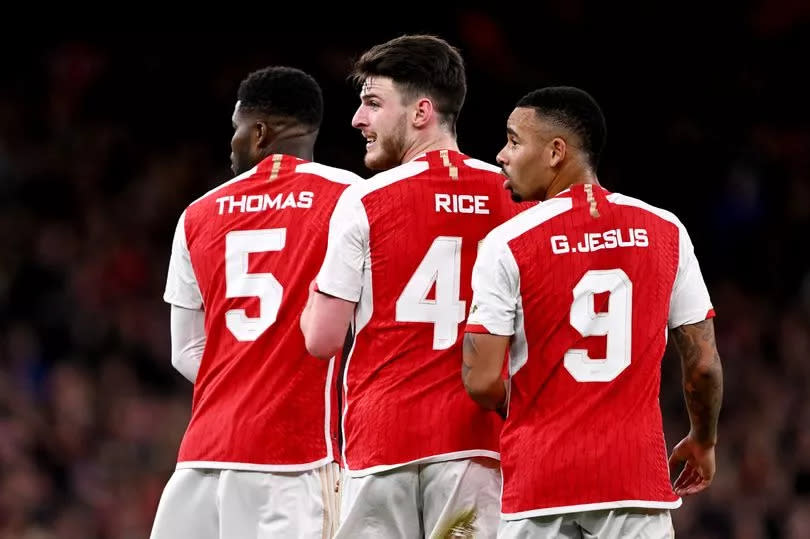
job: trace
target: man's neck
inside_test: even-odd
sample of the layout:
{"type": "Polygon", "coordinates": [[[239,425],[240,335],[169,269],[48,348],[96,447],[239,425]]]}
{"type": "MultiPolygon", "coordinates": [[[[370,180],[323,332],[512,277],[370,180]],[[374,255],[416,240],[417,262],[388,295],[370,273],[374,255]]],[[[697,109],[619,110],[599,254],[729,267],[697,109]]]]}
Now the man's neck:
{"type": "Polygon", "coordinates": [[[284,154],[294,156],[309,161],[314,160],[314,146],[317,135],[317,131],[308,133],[296,133],[276,138],[266,149],[263,155],[263,159],[272,154],[284,154]]]}
{"type": "Polygon", "coordinates": [[[458,152],[459,150],[455,136],[445,132],[440,132],[431,137],[420,140],[413,144],[406,152],[401,159],[401,163],[407,163],[420,155],[432,151],[444,149],[458,152]]]}
{"type": "Polygon", "coordinates": [[[565,175],[559,175],[553,179],[546,193],[545,200],[550,199],[574,185],[587,184],[600,185],[597,177],[591,170],[584,170],[575,176],[565,175]]]}

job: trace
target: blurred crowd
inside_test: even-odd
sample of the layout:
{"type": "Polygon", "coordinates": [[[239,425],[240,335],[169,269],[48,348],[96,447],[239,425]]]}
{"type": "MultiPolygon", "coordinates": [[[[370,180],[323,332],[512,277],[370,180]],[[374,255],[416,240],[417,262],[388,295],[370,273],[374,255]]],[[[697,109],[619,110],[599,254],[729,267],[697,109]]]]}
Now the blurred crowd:
{"type": "MultiPolygon", "coordinates": [[[[588,89],[606,109],[609,140],[599,178],[605,186],[674,211],[690,230],[715,305],[718,344],[725,371],[725,400],[720,422],[716,480],[710,489],[672,512],[677,534],[692,538],[798,538],[810,535],[810,183],[810,119],[804,101],[809,85],[795,81],[794,51],[808,50],[808,10],[791,2],[753,3],[724,19],[727,28],[706,42],[686,39],[684,32],[710,33],[708,25],[686,30],[671,20],[665,28],[636,29],[640,38],[623,40],[598,9],[576,1],[550,11],[542,37],[537,35],[536,20],[513,21],[483,11],[460,11],[423,26],[391,25],[360,35],[280,35],[245,38],[171,34],[54,39],[24,50],[3,46],[4,79],[0,80],[0,539],[126,539],[147,537],[162,488],[174,467],[178,445],[189,416],[191,387],[170,365],[168,307],[161,301],[174,224],[185,205],[228,177],[230,117],[239,81],[251,70],[272,63],[288,63],[309,70],[325,88],[326,116],[315,158],[369,176],[362,166],[362,140],[348,124],[358,98],[345,79],[350,60],[367,46],[409,30],[439,33],[461,48],[468,65],[470,94],[458,127],[462,151],[492,162],[504,138],[504,119],[522,93],[546,84],[569,83],[588,89]],[[639,51],[642,42],[654,36],[652,51],[639,51]]],[[[661,401],[669,448],[688,430],[677,356],[670,349],[663,361],[661,401]]]]}

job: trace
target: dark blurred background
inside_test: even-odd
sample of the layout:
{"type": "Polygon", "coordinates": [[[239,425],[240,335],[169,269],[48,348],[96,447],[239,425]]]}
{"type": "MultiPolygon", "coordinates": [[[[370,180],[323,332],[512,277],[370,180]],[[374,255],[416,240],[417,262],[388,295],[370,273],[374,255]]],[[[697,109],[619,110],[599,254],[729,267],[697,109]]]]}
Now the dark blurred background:
{"type": "MultiPolygon", "coordinates": [[[[229,177],[230,118],[239,81],[250,71],[271,64],[291,64],[313,73],[324,89],[326,113],[315,159],[369,176],[362,164],[363,140],[349,123],[359,98],[346,79],[351,60],[371,45],[409,31],[439,34],[460,48],[468,64],[468,100],[459,122],[459,142],[463,152],[491,162],[505,140],[504,123],[516,100],[534,87],[568,83],[590,91],[603,107],[608,123],[608,141],[599,176],[605,186],[676,212],[690,230],[717,312],[716,325],[726,384],[715,484],[672,513],[678,535],[693,538],[810,537],[810,265],[810,120],[806,71],[810,49],[810,3],[786,0],[742,2],[729,9],[700,4],[627,9],[575,0],[552,6],[447,9],[361,3],[344,12],[304,7],[300,14],[250,12],[248,8],[223,16],[219,31],[194,30],[188,23],[158,31],[99,31],[73,35],[43,31],[23,39],[0,36],[0,432],[0,538],[147,538],[159,495],[174,466],[178,444],[189,415],[191,387],[170,365],[168,308],[161,300],[174,225],[185,205],[229,177]]],[[[688,431],[677,358],[670,351],[664,359],[661,400],[670,448],[688,431]]]]}

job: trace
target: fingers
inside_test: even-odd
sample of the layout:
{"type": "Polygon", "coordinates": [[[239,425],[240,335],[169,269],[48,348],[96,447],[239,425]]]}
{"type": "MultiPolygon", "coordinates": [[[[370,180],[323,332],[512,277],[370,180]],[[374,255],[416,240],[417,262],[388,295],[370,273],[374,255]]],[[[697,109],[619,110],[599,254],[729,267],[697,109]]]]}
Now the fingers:
{"type": "Polygon", "coordinates": [[[674,447],[672,452],[669,458],[670,475],[676,473],[681,464],[686,460],[686,455],[684,455],[685,451],[683,449],[683,442],[681,442],[674,447]]]}
{"type": "Polygon", "coordinates": [[[702,476],[701,472],[690,463],[687,462],[682,472],[674,484],[673,489],[678,496],[686,496],[695,494],[707,488],[711,482],[711,479],[707,479],[702,476]]]}
{"type": "Polygon", "coordinates": [[[699,474],[695,468],[691,464],[687,462],[682,471],[676,480],[673,486],[674,491],[678,493],[697,481],[701,479],[699,474]]]}
{"type": "Polygon", "coordinates": [[[704,490],[709,486],[710,482],[701,478],[699,481],[680,490],[681,491],[676,490],[676,494],[680,496],[687,496],[691,495],[696,494],[704,490]]]}

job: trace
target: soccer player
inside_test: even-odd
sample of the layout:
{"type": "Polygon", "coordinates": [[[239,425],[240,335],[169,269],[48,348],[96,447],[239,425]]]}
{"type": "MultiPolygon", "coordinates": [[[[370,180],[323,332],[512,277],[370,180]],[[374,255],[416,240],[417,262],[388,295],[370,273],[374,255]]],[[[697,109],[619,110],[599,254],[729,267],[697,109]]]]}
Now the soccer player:
{"type": "Polygon", "coordinates": [[[497,531],[500,483],[497,441],[502,419],[495,413],[481,409],[467,397],[457,373],[461,359],[461,331],[471,296],[470,277],[479,242],[492,228],[523,209],[508,198],[498,168],[459,153],[455,126],[467,91],[463,61],[457,50],[438,37],[410,34],[370,48],[355,64],[353,75],[360,88],[360,104],[351,123],[366,139],[365,166],[384,171],[361,184],[351,185],[341,197],[330,223],[328,250],[301,321],[309,351],[325,359],[337,353],[351,320],[357,335],[344,372],[344,476],[339,537],[422,538],[452,527],[478,530],[476,537],[493,537],[497,531]]]}
{"type": "Polygon", "coordinates": [[[152,530],[152,538],[323,537],[337,519],[336,482],[338,477],[336,444],[337,420],[334,359],[325,362],[308,355],[297,319],[306,302],[308,285],[314,278],[325,253],[329,218],[342,191],[360,178],[351,173],[312,162],[314,146],[323,115],[322,91],[312,76],[291,67],[270,67],[253,72],[241,82],[234,112],[231,163],[236,176],[189,205],[179,219],[174,238],[164,299],[171,304],[172,362],[194,385],[191,419],[180,448],[177,468],[164,490],[152,530]]]}
{"type": "Polygon", "coordinates": [[[673,537],[669,509],[680,506],[680,496],[703,490],[713,480],[717,423],[722,395],[722,371],[714,340],[712,305],[686,228],[672,213],[600,187],[596,172],[606,133],[604,117],[597,103],[584,91],[569,87],[550,87],[531,92],[519,101],[507,122],[507,143],[497,156],[507,180],[505,184],[516,199],[545,201],[494,229],[484,241],[473,272],[474,297],[464,339],[463,381],[470,395],[486,408],[507,407],[508,413],[501,436],[503,478],[501,537],[673,537]],[[673,487],[670,483],[659,403],[660,366],[669,328],[682,356],[684,391],[691,422],[691,432],[675,448],[669,463],[674,467],[687,462],[673,487]],[[510,345],[508,386],[501,377],[504,354],[510,345]]]}

